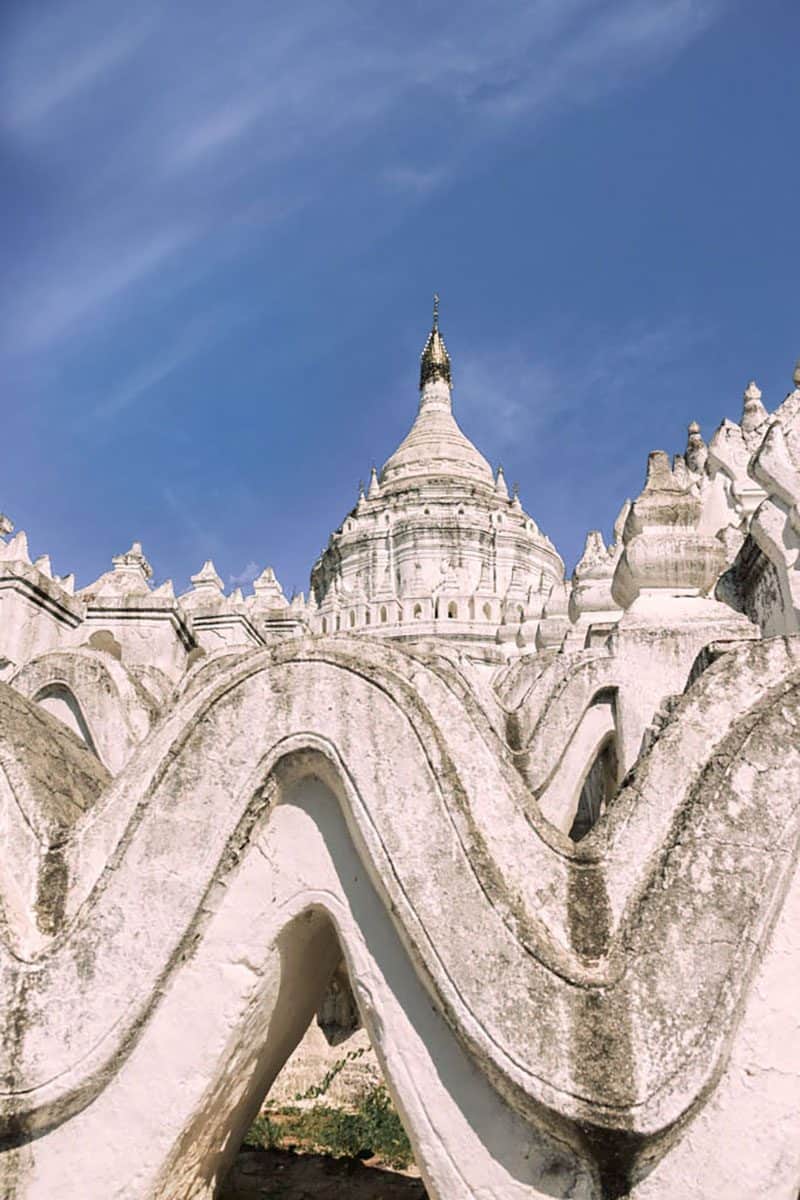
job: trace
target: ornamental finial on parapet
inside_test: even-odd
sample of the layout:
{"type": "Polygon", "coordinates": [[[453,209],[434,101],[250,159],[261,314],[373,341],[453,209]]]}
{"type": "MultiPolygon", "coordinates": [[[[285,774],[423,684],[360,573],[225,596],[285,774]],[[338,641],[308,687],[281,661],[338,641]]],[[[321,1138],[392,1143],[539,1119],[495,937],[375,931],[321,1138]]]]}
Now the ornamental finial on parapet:
{"type": "Polygon", "coordinates": [[[708,454],[707,448],[701,433],[701,427],[697,421],[691,421],[687,428],[687,445],[684,455],[685,463],[691,473],[698,474],[704,469],[708,454]]]}
{"type": "Polygon", "coordinates": [[[122,554],[112,557],[112,565],[115,573],[131,573],[138,574],[145,579],[152,579],[153,571],[143,552],[141,542],[134,541],[129,550],[122,554]]]}
{"type": "Polygon", "coordinates": [[[443,379],[448,385],[452,387],[451,364],[447,350],[439,329],[439,294],[434,294],[432,329],[427,339],[421,356],[420,379],[420,391],[429,381],[443,379]]]}
{"type": "Polygon", "coordinates": [[[740,423],[743,431],[748,433],[756,429],[766,421],[769,415],[762,402],[762,391],[752,379],[743,394],[743,411],[740,423]]]}
{"type": "Polygon", "coordinates": [[[800,389],[800,358],[796,362],[793,374],[793,381],[796,389],[800,389]]]}
{"type": "Polygon", "coordinates": [[[381,493],[380,485],[376,466],[373,465],[371,469],[369,489],[368,488],[367,497],[370,500],[377,499],[381,493]]]}

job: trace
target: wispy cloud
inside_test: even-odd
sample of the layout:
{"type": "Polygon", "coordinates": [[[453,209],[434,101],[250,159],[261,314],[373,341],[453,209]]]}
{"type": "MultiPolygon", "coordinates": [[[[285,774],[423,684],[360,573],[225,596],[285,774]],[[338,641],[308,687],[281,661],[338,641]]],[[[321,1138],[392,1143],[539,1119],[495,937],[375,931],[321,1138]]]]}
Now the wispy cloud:
{"type": "Polygon", "coordinates": [[[262,568],[255,562],[251,560],[244,566],[240,572],[229,575],[228,580],[230,586],[243,586],[252,583],[258,576],[261,572],[262,568]]]}
{"type": "Polygon", "coordinates": [[[178,170],[193,166],[225,150],[244,136],[263,115],[265,105],[260,97],[247,97],[238,103],[225,105],[210,112],[192,126],[180,130],[168,153],[169,167],[178,170]]]}
{"type": "Polygon", "coordinates": [[[13,52],[7,60],[2,121],[9,129],[21,131],[45,121],[60,109],[95,86],[143,45],[152,31],[153,25],[142,10],[128,15],[124,23],[108,28],[107,15],[94,5],[74,5],[62,6],[55,15],[22,25],[18,32],[13,52]]]}
{"type": "Polygon", "coordinates": [[[356,185],[375,192],[371,236],[378,239],[394,218],[392,204],[422,203],[480,160],[482,144],[524,116],[530,126],[560,108],[592,99],[665,62],[710,26],[724,0],[496,0],[489,23],[483,0],[465,0],[455,24],[447,12],[425,8],[423,37],[415,9],[384,7],[379,25],[344,0],[302,5],[245,0],[231,10],[201,3],[138,7],[135,18],[95,0],[51,10],[26,5],[0,48],[5,128],[18,152],[34,159],[58,195],[57,207],[45,207],[37,233],[0,296],[7,331],[6,350],[36,353],[69,335],[90,339],[137,286],[162,296],[169,283],[161,267],[191,249],[193,271],[213,271],[222,245],[235,244],[235,253],[247,252],[247,236],[270,237],[300,196],[310,208],[345,199],[356,185]]]}
{"type": "Polygon", "coordinates": [[[459,355],[456,367],[454,407],[458,421],[497,465],[510,450],[524,442],[528,443],[570,403],[570,394],[563,365],[537,358],[526,349],[517,345],[497,348],[488,353],[469,352],[459,355]]]}
{"type": "Polygon", "coordinates": [[[93,418],[107,420],[116,417],[168,378],[184,364],[192,360],[200,351],[209,347],[221,333],[220,328],[212,329],[207,321],[191,322],[161,353],[134,371],[119,383],[94,407],[93,418]]]}
{"type": "Polygon", "coordinates": [[[195,231],[190,228],[163,229],[117,249],[112,243],[94,247],[82,262],[80,255],[71,254],[64,262],[43,263],[40,269],[13,298],[13,306],[9,304],[3,339],[7,349],[15,352],[38,350],[70,332],[75,325],[101,308],[107,311],[120,296],[157,270],[193,240],[195,231]]]}
{"type": "Polygon", "coordinates": [[[457,417],[471,437],[497,462],[524,444],[529,455],[536,452],[537,442],[550,446],[553,439],[540,437],[556,423],[581,408],[588,393],[606,406],[647,372],[662,372],[685,360],[708,336],[709,330],[679,317],[660,326],[634,325],[616,335],[598,330],[586,350],[541,357],[519,343],[497,347],[487,353],[469,352],[458,356],[454,405],[457,417]]]}
{"type": "Polygon", "coordinates": [[[381,173],[381,177],[387,188],[404,193],[409,193],[422,196],[438,188],[444,181],[448,173],[444,167],[435,167],[427,168],[409,165],[396,165],[384,169],[381,173]]]}

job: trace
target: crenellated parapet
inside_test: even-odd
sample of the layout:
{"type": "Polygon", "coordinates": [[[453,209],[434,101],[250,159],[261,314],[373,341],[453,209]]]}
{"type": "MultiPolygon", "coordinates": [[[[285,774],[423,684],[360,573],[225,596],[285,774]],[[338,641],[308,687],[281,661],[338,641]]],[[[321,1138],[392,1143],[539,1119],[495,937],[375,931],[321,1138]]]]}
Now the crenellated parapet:
{"type": "Polygon", "coordinates": [[[175,596],[171,581],[154,588],[152,584],[153,570],[137,541],[127,551],[112,558],[112,568],[77,594],[85,605],[85,620],[72,643],[94,645],[103,640],[119,648],[119,655],[128,665],[145,670],[154,668],[173,681],[177,680],[186,668],[189,656],[197,645],[190,617],[175,596]]]}
{"type": "Polygon", "coordinates": [[[309,625],[303,594],[286,599],[271,567],[258,576],[248,597],[237,587],[228,594],[210,559],[191,579],[191,587],[177,597],[171,579],[154,586],[153,570],[138,541],[112,559],[111,569],[76,591],[74,575],[60,577],[53,572],[48,554],[32,561],[25,532],[9,537],[14,526],[3,516],[4,536],[0,533],[0,678],[7,677],[48,651],[86,646],[107,652],[143,678],[150,676],[149,685],[160,695],[181,677],[197,656],[226,647],[256,648],[275,638],[299,636],[309,625]]]}
{"type": "MultiPolygon", "coordinates": [[[[45,555],[32,562],[29,554],[26,534],[21,531],[7,541],[0,535],[0,677],[4,677],[35,655],[68,643],[85,618],[85,607],[80,598],[74,595],[74,579],[71,575],[63,579],[53,574],[49,557],[45,555]]],[[[13,528],[9,519],[4,517],[2,527],[7,536],[13,528]]]]}

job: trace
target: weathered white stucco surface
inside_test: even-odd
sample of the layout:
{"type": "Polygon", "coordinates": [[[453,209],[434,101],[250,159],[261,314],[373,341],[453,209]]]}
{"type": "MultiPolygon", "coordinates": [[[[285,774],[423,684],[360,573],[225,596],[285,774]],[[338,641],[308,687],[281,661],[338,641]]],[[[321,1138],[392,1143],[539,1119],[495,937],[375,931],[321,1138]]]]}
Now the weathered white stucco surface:
{"type": "Polygon", "coordinates": [[[54,574],[47,555],[31,561],[24,533],[0,540],[0,1006],[0,1196],[16,1200],[210,1200],[287,1059],[302,1079],[305,1032],[318,1013],[342,1048],[368,1038],[405,1124],[432,1200],[796,1200],[800,1191],[800,736],[800,589],[800,382],[771,416],[751,383],[739,423],[725,420],[707,445],[694,424],[683,455],[651,454],[642,494],[623,505],[609,545],[593,530],[571,582],[554,547],[454,421],[450,361],[436,323],[423,350],[418,414],[409,435],[372,480],[313,568],[311,597],[287,600],[271,570],[229,597],[210,561],[183,594],[151,584],[152,571],[138,542],[87,588],[54,574]],[[348,995],[338,1027],[331,1016],[331,994],[348,995]]]}

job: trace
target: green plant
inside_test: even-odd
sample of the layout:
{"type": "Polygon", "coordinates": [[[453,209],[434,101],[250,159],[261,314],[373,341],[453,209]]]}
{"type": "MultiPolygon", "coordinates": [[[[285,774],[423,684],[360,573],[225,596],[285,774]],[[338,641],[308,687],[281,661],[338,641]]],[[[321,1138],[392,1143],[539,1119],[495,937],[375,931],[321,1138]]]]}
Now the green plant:
{"type": "Polygon", "coordinates": [[[299,1093],[294,1096],[294,1101],[304,1101],[310,1099],[317,1099],[326,1093],[335,1079],[349,1062],[355,1061],[364,1055],[368,1047],[364,1046],[358,1049],[350,1051],[334,1062],[319,1084],[310,1086],[304,1093],[299,1093]]]}
{"type": "Polygon", "coordinates": [[[280,1145],[281,1138],[281,1131],[279,1126],[271,1120],[267,1114],[262,1111],[256,1118],[244,1138],[244,1145],[253,1148],[273,1149],[280,1145]]]}
{"type": "Polygon", "coordinates": [[[389,1165],[405,1169],[413,1160],[412,1149],[406,1132],[385,1085],[379,1084],[370,1089],[363,1097],[357,1112],[363,1123],[363,1129],[368,1142],[376,1153],[389,1165]]]}
{"type": "Polygon", "coordinates": [[[385,1085],[379,1084],[365,1090],[354,1111],[318,1104],[306,1109],[289,1106],[261,1114],[254,1123],[245,1139],[247,1145],[267,1148],[290,1148],[308,1152],[326,1153],[335,1157],[360,1158],[376,1156],[389,1166],[405,1170],[413,1161],[411,1145],[385,1085]]]}

